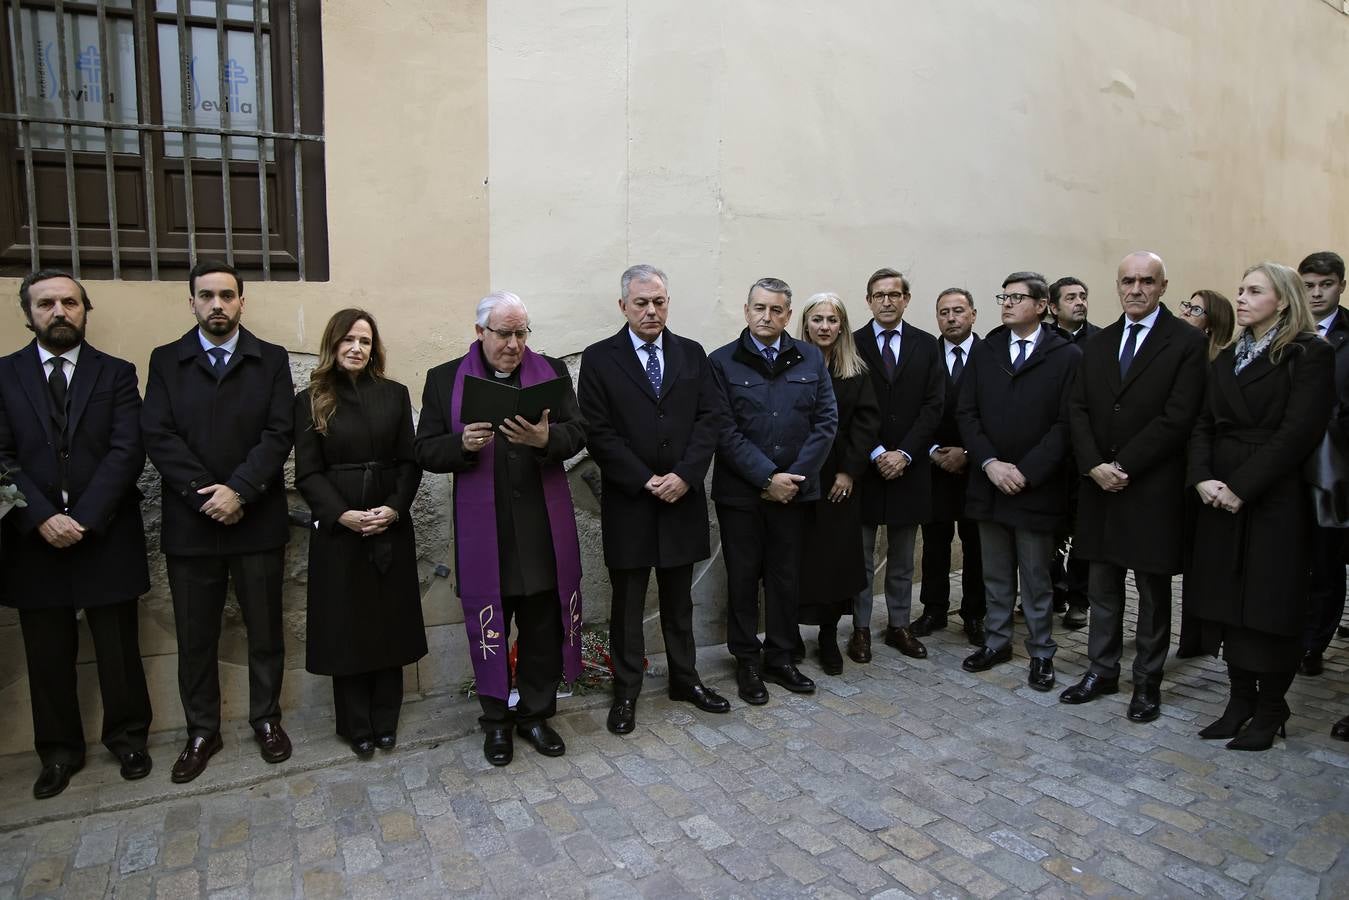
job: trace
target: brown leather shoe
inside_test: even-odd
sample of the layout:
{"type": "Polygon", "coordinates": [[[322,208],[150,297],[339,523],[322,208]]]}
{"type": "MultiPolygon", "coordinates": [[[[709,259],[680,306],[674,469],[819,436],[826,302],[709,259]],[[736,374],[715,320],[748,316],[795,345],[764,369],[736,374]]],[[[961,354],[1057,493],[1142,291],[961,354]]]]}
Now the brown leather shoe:
{"type": "Polygon", "coordinates": [[[206,737],[198,737],[189,739],[184,749],[173,765],[171,772],[171,782],[180,784],[192,781],[204,772],[211,757],[222,749],[223,743],[219,733],[206,737]]]}
{"type": "Polygon", "coordinates": [[[286,761],[292,754],[292,745],[289,738],[284,730],[278,723],[265,723],[255,730],[255,738],[260,748],[260,755],[264,761],[274,764],[286,761]]]}
{"type": "Polygon", "coordinates": [[[897,649],[903,654],[912,658],[923,659],[927,658],[927,651],[924,645],[916,638],[908,627],[888,627],[884,639],[886,644],[897,649]]]}
{"type": "Polygon", "coordinates": [[[872,659],[871,644],[871,637],[869,628],[855,628],[851,637],[848,642],[846,651],[849,658],[855,662],[861,664],[869,663],[872,659]]]}

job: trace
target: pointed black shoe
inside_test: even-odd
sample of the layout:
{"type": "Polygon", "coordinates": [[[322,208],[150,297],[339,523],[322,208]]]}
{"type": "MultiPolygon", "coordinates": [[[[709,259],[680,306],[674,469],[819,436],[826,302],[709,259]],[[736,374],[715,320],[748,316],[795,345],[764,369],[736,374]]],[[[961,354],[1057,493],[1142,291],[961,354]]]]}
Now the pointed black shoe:
{"type": "Polygon", "coordinates": [[[1073,705],[1087,703],[1100,696],[1112,695],[1118,693],[1118,678],[1108,678],[1097,673],[1088,671],[1078,683],[1067,688],[1060,694],[1059,699],[1061,703],[1073,705]]]}
{"type": "Polygon", "coordinates": [[[672,686],[669,690],[668,694],[671,700],[689,702],[699,709],[705,712],[720,714],[729,712],[730,708],[729,702],[712,689],[700,684],[688,686],[672,686]]]}
{"type": "Polygon", "coordinates": [[[980,672],[988,670],[996,665],[1012,660],[1012,649],[1009,644],[995,651],[986,645],[981,647],[962,661],[962,668],[969,672],[980,672]]]}
{"type": "Polygon", "coordinates": [[[1229,665],[1230,697],[1222,716],[1199,731],[1198,736],[1202,739],[1228,739],[1236,737],[1244,726],[1255,715],[1257,686],[1255,673],[1229,665]]]}
{"type": "Polygon", "coordinates": [[[764,678],[786,688],[790,691],[797,693],[814,693],[816,684],[810,679],[802,674],[794,665],[789,665],[780,666],[765,666],[763,674],[764,678]]]}

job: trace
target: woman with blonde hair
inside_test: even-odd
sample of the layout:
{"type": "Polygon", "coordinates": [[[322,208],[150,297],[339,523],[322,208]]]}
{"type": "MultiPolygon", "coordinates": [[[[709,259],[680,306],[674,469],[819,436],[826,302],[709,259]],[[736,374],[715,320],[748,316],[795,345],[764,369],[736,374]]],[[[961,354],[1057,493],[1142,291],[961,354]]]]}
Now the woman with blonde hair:
{"type": "Polygon", "coordinates": [[[414,457],[411,403],[406,386],[384,377],[385,354],[374,318],[361,309],[343,309],[332,316],[323,333],[318,364],[295,404],[295,485],[310,507],[312,525],[309,544],[306,667],[309,672],[332,676],[336,731],[361,759],[394,746],[403,692],[402,668],[426,654],[411,506],[423,473],[414,457]]]}
{"type": "Polygon", "coordinates": [[[1267,262],[1248,268],[1238,290],[1236,305],[1237,340],[1219,352],[1210,367],[1207,395],[1190,442],[1188,483],[1195,487],[1199,500],[1187,599],[1200,626],[1202,651],[1213,654],[1221,647],[1229,670],[1230,697],[1223,715],[1198,733],[1202,738],[1230,738],[1228,750],[1266,750],[1291,714],[1284,697],[1301,659],[1309,565],[1308,541],[1312,518],[1309,489],[1302,477],[1303,462],[1324,436],[1334,400],[1334,361],[1331,346],[1318,338],[1302,280],[1292,268],[1267,262]]]}
{"type": "Polygon", "coordinates": [[[1234,329],[1234,316],[1231,301],[1218,291],[1203,289],[1194,292],[1190,299],[1180,303],[1182,321],[1203,331],[1209,338],[1209,360],[1212,361],[1231,340],[1234,329]]]}
{"type": "MultiPolygon", "coordinates": [[[[837,293],[818,293],[810,297],[800,316],[799,337],[821,349],[829,369],[839,412],[837,436],[820,474],[821,498],[814,503],[801,562],[798,623],[819,626],[818,651],[822,671],[833,676],[842,672],[843,664],[837,641],[837,625],[843,613],[851,610],[851,599],[866,583],[860,515],[855,487],[869,462],[869,450],[877,444],[881,413],[863,361],[857,352],[844,303],[837,293]]],[[[804,658],[804,646],[798,634],[797,658],[804,658]]]]}

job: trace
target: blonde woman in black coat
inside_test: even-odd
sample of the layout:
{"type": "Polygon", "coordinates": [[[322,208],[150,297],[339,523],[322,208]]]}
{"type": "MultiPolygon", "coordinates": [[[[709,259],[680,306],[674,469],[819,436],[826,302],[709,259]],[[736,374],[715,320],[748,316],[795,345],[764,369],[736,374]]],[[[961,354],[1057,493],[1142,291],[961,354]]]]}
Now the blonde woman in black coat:
{"type": "Polygon", "coordinates": [[[411,405],[406,386],[383,377],[385,356],[373,316],[359,309],[343,309],[330,318],[321,341],[319,362],[306,389],[296,397],[295,485],[310,507],[313,521],[309,549],[306,670],[332,676],[336,730],[361,758],[394,746],[403,692],[402,668],[427,654],[410,508],[423,473],[414,456],[411,405]]]}
{"type": "Polygon", "coordinates": [[[1221,646],[1228,666],[1231,694],[1223,716],[1199,732],[1202,738],[1230,738],[1228,749],[1267,750],[1291,713],[1284,698],[1302,655],[1301,637],[1306,619],[1310,493],[1302,475],[1302,464],[1324,435],[1334,401],[1333,350],[1317,336],[1302,281],[1292,268],[1268,262],[1251,267],[1245,274],[1236,299],[1237,340],[1218,354],[1211,366],[1206,398],[1191,441],[1188,480],[1200,497],[1187,599],[1200,625],[1203,652],[1214,653],[1221,646]]]}

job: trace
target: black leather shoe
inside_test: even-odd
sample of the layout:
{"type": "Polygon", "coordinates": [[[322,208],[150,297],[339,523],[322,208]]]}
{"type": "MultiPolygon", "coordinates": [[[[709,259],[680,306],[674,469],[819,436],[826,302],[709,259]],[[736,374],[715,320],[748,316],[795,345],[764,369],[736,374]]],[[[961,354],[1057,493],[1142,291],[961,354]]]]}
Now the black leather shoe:
{"type": "Polygon", "coordinates": [[[1070,606],[1063,614],[1062,623],[1064,628],[1072,630],[1080,629],[1088,625],[1089,619],[1089,612],[1088,608],[1070,606]]]}
{"type": "Polygon", "coordinates": [[[945,629],[949,623],[946,616],[936,616],[926,611],[910,624],[910,630],[914,636],[925,637],[935,632],[945,629]]]}
{"type": "Polygon", "coordinates": [[[362,759],[370,759],[376,750],[374,740],[366,738],[351,741],[351,747],[355,755],[362,759]]]}
{"type": "Polygon", "coordinates": [[[261,758],[268,763],[275,764],[287,760],[292,755],[292,744],[284,729],[277,723],[266,723],[255,729],[255,739],[259,746],[261,758]]]}
{"type": "Polygon", "coordinates": [[[46,799],[60,794],[66,789],[72,776],[82,768],[84,764],[80,763],[57,763],[43,767],[39,776],[33,787],[33,794],[36,799],[46,799]]]}
{"type": "Polygon", "coordinates": [[[1330,733],[1333,738],[1342,741],[1349,741],[1349,715],[1346,715],[1332,726],[1330,733]]]}
{"type": "Polygon", "coordinates": [[[1133,722],[1149,722],[1157,719],[1160,715],[1160,684],[1136,683],[1126,717],[1133,722]]]}
{"type": "Polygon", "coordinates": [[[962,669],[971,672],[980,672],[988,670],[997,665],[1011,660],[1012,656],[1011,646],[1007,645],[995,651],[985,645],[966,658],[962,663],[962,669]]]}
{"type": "Polygon", "coordinates": [[[713,690],[701,684],[697,684],[685,687],[672,686],[669,691],[670,700],[689,702],[702,711],[712,713],[727,713],[731,709],[728,701],[713,690]]]}
{"type": "Polygon", "coordinates": [[[1060,694],[1059,701],[1066,704],[1081,704],[1089,702],[1100,696],[1111,695],[1118,693],[1118,678],[1109,678],[1094,672],[1088,671],[1078,683],[1067,688],[1060,694]]]}
{"type": "Polygon", "coordinates": [[[220,736],[217,732],[209,737],[190,738],[182,752],[175,762],[171,772],[171,782],[180,784],[192,781],[204,772],[211,757],[224,746],[220,736]]]}
{"type": "Polygon", "coordinates": [[[1313,651],[1307,651],[1304,656],[1299,667],[1299,671],[1301,675],[1312,677],[1320,676],[1323,672],[1323,657],[1321,653],[1313,651]]]}
{"type": "Polygon", "coordinates": [[[1336,633],[1338,637],[1344,638],[1349,637],[1349,626],[1337,626],[1336,633]]]}
{"type": "Polygon", "coordinates": [[[885,633],[884,642],[888,645],[897,649],[904,655],[914,658],[923,659],[927,658],[927,651],[925,647],[914,635],[910,627],[888,627],[885,633]]]}
{"type": "Polygon", "coordinates": [[[764,678],[786,688],[790,691],[797,693],[813,693],[815,689],[815,683],[799,671],[794,664],[779,666],[765,666],[763,673],[764,678]]]}
{"type": "Polygon", "coordinates": [[[149,775],[152,769],[152,760],[148,752],[141,750],[118,755],[120,766],[120,776],[127,781],[138,780],[149,775]]]}
{"type": "Polygon", "coordinates": [[[1031,688],[1041,692],[1047,692],[1055,686],[1055,676],[1052,658],[1031,657],[1028,672],[1028,683],[1031,688]]]}
{"type": "Polygon", "coordinates": [[[768,702],[769,695],[763,682],[759,666],[751,663],[743,663],[738,666],[737,671],[738,694],[742,700],[753,705],[761,705],[768,702]]]}
{"type": "Polygon", "coordinates": [[[375,739],[375,743],[378,748],[382,750],[391,750],[396,746],[397,738],[396,733],[392,732],[385,734],[377,735],[375,739]]]}
{"type": "Polygon", "coordinates": [[[983,646],[986,642],[986,632],[983,619],[974,619],[964,623],[963,629],[969,645],[977,647],[983,646]]]}
{"type": "Polygon", "coordinates": [[[607,716],[606,727],[612,734],[621,735],[631,733],[635,726],[635,715],[636,699],[615,699],[607,716]]]}
{"type": "Polygon", "coordinates": [[[511,730],[507,728],[492,728],[485,731],[483,750],[485,757],[490,764],[499,767],[508,765],[513,759],[513,744],[511,730]]]}
{"type": "Polygon", "coordinates": [[[871,645],[871,637],[869,628],[855,628],[848,642],[846,650],[848,657],[858,664],[865,664],[871,662],[872,658],[871,645]]]}
{"type": "Polygon", "coordinates": [[[565,744],[561,736],[545,722],[541,721],[527,726],[517,726],[517,734],[523,738],[535,748],[540,754],[551,757],[559,757],[565,754],[565,744]]]}

